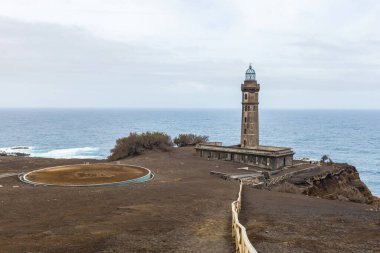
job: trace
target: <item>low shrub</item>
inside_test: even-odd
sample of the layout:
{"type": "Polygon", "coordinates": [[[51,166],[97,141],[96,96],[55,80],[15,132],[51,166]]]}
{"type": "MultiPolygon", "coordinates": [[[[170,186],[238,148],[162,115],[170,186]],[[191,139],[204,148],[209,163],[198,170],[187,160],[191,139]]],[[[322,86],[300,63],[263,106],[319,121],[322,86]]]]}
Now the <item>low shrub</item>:
{"type": "Polygon", "coordinates": [[[173,147],[173,143],[170,136],[165,133],[161,132],[147,132],[140,134],[133,132],[127,137],[121,138],[116,141],[115,147],[111,151],[111,155],[107,158],[112,161],[113,161],[125,158],[142,154],[146,150],[154,150],[169,151],[173,147]]]}
{"type": "Polygon", "coordinates": [[[207,136],[198,135],[192,134],[181,134],[174,138],[174,143],[179,147],[189,146],[193,146],[200,143],[204,143],[208,141],[209,137],[207,136]]]}

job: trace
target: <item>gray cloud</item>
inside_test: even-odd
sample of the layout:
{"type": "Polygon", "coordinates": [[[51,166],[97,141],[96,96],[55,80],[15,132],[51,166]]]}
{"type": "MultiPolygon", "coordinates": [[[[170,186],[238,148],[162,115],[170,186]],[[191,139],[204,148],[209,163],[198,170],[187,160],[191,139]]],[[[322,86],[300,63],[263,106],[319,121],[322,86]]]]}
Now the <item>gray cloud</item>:
{"type": "Polygon", "coordinates": [[[356,4],[343,9],[335,16],[331,15],[337,6],[324,2],[315,13],[304,13],[302,5],[297,16],[291,8],[285,10],[284,18],[275,19],[277,10],[272,15],[267,8],[272,7],[258,4],[254,17],[242,7],[226,1],[198,2],[169,1],[160,12],[150,8],[145,12],[110,9],[102,11],[100,7],[90,10],[85,8],[78,13],[89,16],[74,22],[63,15],[61,19],[48,16],[22,18],[15,11],[11,17],[0,17],[0,107],[211,107],[240,107],[240,86],[248,63],[253,61],[259,81],[262,85],[261,104],[264,108],[380,108],[380,33],[372,27],[376,25],[378,4],[373,8],[368,4],[358,9],[352,19],[346,20],[355,9],[356,4]],[[109,23],[104,27],[95,22],[97,15],[124,15],[137,15],[139,21],[144,18],[149,19],[143,24],[136,22],[135,27],[129,23],[109,23]],[[139,32],[148,22],[152,23],[152,31],[139,32]],[[171,26],[166,24],[172,19],[179,21],[171,26]],[[116,33],[109,36],[106,28],[116,33]],[[176,12],[175,18],[166,16],[176,12]],[[140,33],[145,34],[140,39],[136,39],[140,33]]]}
{"type": "MultiPolygon", "coordinates": [[[[88,32],[77,27],[65,27],[56,25],[37,23],[24,23],[2,18],[0,28],[0,47],[3,51],[0,58],[0,84],[2,89],[0,106],[56,106],[60,107],[75,106],[119,106],[168,107],[172,106],[185,107],[197,106],[197,99],[201,102],[198,107],[213,105],[208,102],[209,88],[217,86],[220,91],[231,89],[236,77],[224,70],[228,68],[235,69],[234,62],[192,61],[184,61],[175,56],[175,52],[151,47],[147,45],[117,42],[96,38],[88,32]],[[21,96],[23,99],[14,99],[21,96]]],[[[239,78],[240,71],[235,71],[239,78]]]]}

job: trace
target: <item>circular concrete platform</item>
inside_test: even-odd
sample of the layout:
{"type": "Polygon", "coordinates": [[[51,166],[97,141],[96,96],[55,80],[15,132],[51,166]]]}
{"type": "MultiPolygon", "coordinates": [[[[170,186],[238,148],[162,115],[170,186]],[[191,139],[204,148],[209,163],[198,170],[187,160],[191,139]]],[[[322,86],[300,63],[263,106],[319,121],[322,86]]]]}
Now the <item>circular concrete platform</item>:
{"type": "Polygon", "coordinates": [[[132,165],[124,165],[100,163],[98,164],[83,164],[62,166],[45,168],[26,173],[20,176],[20,180],[26,183],[37,185],[72,186],[113,186],[124,185],[148,181],[154,176],[149,169],[132,165]]]}

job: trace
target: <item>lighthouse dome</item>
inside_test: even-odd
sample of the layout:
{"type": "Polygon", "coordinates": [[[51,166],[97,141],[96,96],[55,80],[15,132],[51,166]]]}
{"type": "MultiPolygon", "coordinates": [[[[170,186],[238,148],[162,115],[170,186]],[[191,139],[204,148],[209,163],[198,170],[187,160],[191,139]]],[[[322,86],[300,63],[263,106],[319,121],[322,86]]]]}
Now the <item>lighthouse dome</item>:
{"type": "Polygon", "coordinates": [[[248,69],[246,71],[245,76],[245,80],[248,81],[252,80],[256,80],[256,74],[254,69],[253,69],[251,64],[250,64],[248,69]]]}

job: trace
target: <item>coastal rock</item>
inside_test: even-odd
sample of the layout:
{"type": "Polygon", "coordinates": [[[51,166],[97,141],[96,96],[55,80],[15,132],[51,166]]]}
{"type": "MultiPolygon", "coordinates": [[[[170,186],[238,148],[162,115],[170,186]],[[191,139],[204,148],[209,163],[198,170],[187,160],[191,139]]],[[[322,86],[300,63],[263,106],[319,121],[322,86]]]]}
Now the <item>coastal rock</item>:
{"type": "Polygon", "coordinates": [[[27,157],[31,155],[27,153],[17,152],[10,152],[0,151],[0,156],[4,156],[3,157],[7,156],[22,157],[27,157]]]}
{"type": "Polygon", "coordinates": [[[15,153],[11,153],[8,155],[13,156],[22,157],[26,157],[30,156],[30,154],[19,152],[13,152],[15,153]]]}
{"type": "Polygon", "coordinates": [[[15,147],[10,148],[13,150],[25,149],[29,149],[29,147],[25,146],[17,146],[15,147]]]}
{"type": "Polygon", "coordinates": [[[347,164],[339,164],[336,163],[332,164],[322,164],[324,165],[314,167],[307,171],[297,172],[287,177],[281,182],[271,187],[271,190],[293,193],[303,194],[328,199],[346,201],[369,204],[379,205],[379,198],[375,197],[368,188],[361,180],[358,172],[354,166],[347,164]]]}
{"type": "Polygon", "coordinates": [[[318,196],[329,199],[335,199],[355,202],[362,203],[370,204],[374,203],[376,197],[374,197],[368,188],[361,180],[357,171],[355,167],[350,165],[345,164],[341,165],[342,169],[335,173],[333,172],[329,173],[325,176],[321,178],[315,177],[310,178],[311,186],[307,190],[307,194],[313,196],[318,196]]]}

